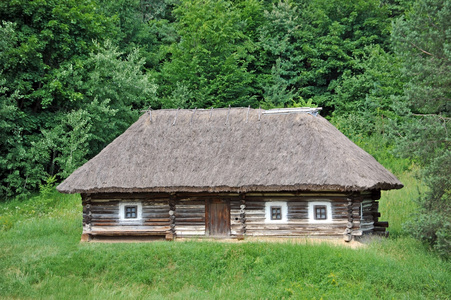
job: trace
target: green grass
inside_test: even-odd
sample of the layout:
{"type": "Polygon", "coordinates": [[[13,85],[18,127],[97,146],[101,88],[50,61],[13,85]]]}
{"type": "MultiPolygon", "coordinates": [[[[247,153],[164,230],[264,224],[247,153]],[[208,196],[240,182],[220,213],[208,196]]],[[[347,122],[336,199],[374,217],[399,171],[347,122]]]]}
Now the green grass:
{"type": "Polygon", "coordinates": [[[451,292],[451,262],[443,261],[417,241],[405,237],[377,240],[365,248],[353,249],[323,244],[265,243],[261,242],[241,243],[202,242],[196,241],[176,242],[128,243],[79,243],[81,232],[81,206],[79,196],[52,195],[43,200],[38,197],[27,201],[0,203],[0,213],[14,221],[11,226],[0,231],[0,298],[77,299],[252,299],[270,298],[319,299],[422,299],[426,298],[449,299],[451,292]],[[36,205],[36,201],[54,205],[46,208],[36,205]]]}
{"type": "Polygon", "coordinates": [[[404,184],[403,188],[399,190],[382,191],[382,195],[380,200],[379,209],[381,216],[380,220],[384,220],[389,222],[389,226],[388,230],[392,236],[399,236],[405,234],[403,227],[403,223],[414,215],[417,211],[418,207],[416,201],[421,193],[426,190],[426,186],[415,177],[414,171],[408,171],[397,176],[400,181],[404,184]]]}

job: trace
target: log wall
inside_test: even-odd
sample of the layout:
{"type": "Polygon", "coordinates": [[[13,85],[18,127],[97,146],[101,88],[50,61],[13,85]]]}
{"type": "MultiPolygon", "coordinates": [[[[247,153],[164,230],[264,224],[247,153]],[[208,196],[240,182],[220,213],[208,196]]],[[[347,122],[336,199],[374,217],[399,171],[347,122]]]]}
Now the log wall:
{"type": "Polygon", "coordinates": [[[96,236],[161,235],[183,237],[191,237],[208,236],[208,228],[206,228],[206,205],[210,199],[221,199],[230,204],[230,236],[240,238],[247,236],[341,236],[345,233],[348,237],[376,232],[384,232],[388,224],[378,221],[378,191],[355,194],[327,193],[312,193],[294,194],[284,193],[262,194],[258,193],[238,194],[203,194],[183,193],[177,194],[155,193],[135,193],[123,194],[119,193],[101,194],[83,194],[83,230],[84,236],[96,236]],[[265,213],[265,205],[267,201],[287,202],[287,222],[280,223],[268,222],[265,213]],[[310,201],[331,203],[331,220],[327,222],[313,223],[309,221],[309,205],[310,201]],[[131,221],[120,219],[120,204],[125,202],[130,203],[140,203],[142,210],[142,217],[139,221],[135,220],[131,221]]]}
{"type": "Polygon", "coordinates": [[[178,237],[205,236],[205,201],[199,200],[190,201],[188,200],[183,200],[181,201],[176,201],[175,220],[175,232],[178,237]]]}
{"type": "Polygon", "coordinates": [[[92,235],[120,236],[121,235],[159,235],[170,230],[169,201],[169,197],[151,197],[151,195],[115,194],[95,194],[91,195],[82,195],[83,203],[83,217],[84,233],[88,233],[92,235]],[[141,203],[142,211],[142,218],[138,221],[121,221],[119,217],[119,207],[121,202],[132,203],[141,203]]]}
{"type": "Polygon", "coordinates": [[[345,195],[338,196],[334,195],[325,195],[316,195],[306,196],[286,195],[278,197],[253,196],[249,194],[246,198],[246,234],[250,236],[341,236],[346,228],[347,220],[346,199],[345,195]],[[332,221],[321,223],[309,223],[308,208],[310,201],[319,202],[331,202],[332,221]],[[287,222],[283,223],[267,223],[265,214],[266,204],[267,201],[286,201],[288,210],[287,215],[287,222]]]}

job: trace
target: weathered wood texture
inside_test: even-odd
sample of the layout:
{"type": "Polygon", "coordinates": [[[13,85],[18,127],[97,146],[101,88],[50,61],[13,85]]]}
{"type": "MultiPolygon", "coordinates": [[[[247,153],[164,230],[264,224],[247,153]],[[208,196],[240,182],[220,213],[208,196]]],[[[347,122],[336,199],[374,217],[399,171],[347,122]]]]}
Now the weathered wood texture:
{"type": "Polygon", "coordinates": [[[220,194],[210,193],[196,194],[192,193],[176,194],[159,193],[113,194],[102,194],[82,195],[83,207],[83,233],[94,235],[174,235],[178,237],[213,236],[230,236],[234,237],[253,236],[340,236],[345,233],[354,235],[358,235],[376,232],[384,232],[388,224],[379,222],[378,202],[373,199],[378,199],[378,193],[369,192],[350,195],[335,193],[281,193],[263,194],[259,193],[239,194],[220,194]],[[331,202],[331,221],[319,223],[313,223],[309,221],[309,201],[331,202]],[[265,205],[267,201],[287,202],[287,221],[282,223],[272,223],[267,221],[265,213],[265,205]],[[120,204],[125,202],[139,202],[142,206],[142,220],[131,222],[120,220],[120,204]]]}
{"type": "Polygon", "coordinates": [[[169,202],[167,198],[161,197],[150,198],[148,195],[137,195],[133,197],[129,194],[94,194],[90,196],[83,195],[83,209],[84,233],[89,233],[95,235],[163,235],[170,230],[169,202]],[[119,211],[119,205],[121,201],[126,202],[140,202],[142,206],[142,218],[138,221],[128,221],[120,220],[119,211]],[[89,227],[85,225],[90,220],[89,227]],[[86,204],[89,198],[89,206],[86,204]],[[89,212],[92,214],[89,219],[89,212]]]}
{"type": "Polygon", "coordinates": [[[246,196],[246,234],[252,236],[338,236],[342,235],[346,227],[347,220],[346,199],[344,195],[341,197],[332,196],[328,197],[311,195],[313,196],[269,197],[270,198],[246,196]],[[308,213],[309,207],[309,201],[331,202],[332,214],[332,222],[318,223],[310,223],[308,213]],[[287,215],[288,222],[277,224],[267,222],[265,212],[265,201],[286,201],[288,210],[287,215]]]}
{"type": "Polygon", "coordinates": [[[230,235],[230,203],[228,199],[217,199],[206,200],[206,215],[207,235],[215,237],[225,237],[230,235]]]}
{"type": "Polygon", "coordinates": [[[230,200],[230,235],[235,236],[241,236],[245,234],[243,231],[243,221],[244,215],[242,216],[240,205],[241,205],[241,201],[237,198],[230,200]]]}
{"type": "Polygon", "coordinates": [[[204,236],[206,231],[205,230],[205,200],[195,200],[191,201],[184,199],[176,201],[175,218],[175,231],[177,237],[204,236]]]}
{"type": "Polygon", "coordinates": [[[388,232],[385,230],[389,226],[388,222],[379,222],[380,212],[378,212],[379,204],[378,200],[380,199],[381,195],[380,191],[374,191],[369,195],[364,195],[361,204],[361,229],[364,234],[376,234],[386,236],[388,236],[388,232]]]}

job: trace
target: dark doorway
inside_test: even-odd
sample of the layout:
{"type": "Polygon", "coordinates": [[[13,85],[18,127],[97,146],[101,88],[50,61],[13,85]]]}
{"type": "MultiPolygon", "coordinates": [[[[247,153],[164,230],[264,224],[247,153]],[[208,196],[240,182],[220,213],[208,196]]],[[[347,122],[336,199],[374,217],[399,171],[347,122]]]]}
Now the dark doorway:
{"type": "Polygon", "coordinates": [[[228,200],[214,199],[207,201],[207,205],[206,214],[207,212],[206,221],[207,233],[211,236],[229,236],[230,232],[230,206],[228,200]]]}

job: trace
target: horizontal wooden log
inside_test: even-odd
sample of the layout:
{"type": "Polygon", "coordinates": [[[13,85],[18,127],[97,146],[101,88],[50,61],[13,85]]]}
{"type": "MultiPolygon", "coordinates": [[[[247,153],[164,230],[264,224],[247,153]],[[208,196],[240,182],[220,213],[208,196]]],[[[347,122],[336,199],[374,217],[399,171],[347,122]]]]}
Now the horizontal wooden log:
{"type": "Polygon", "coordinates": [[[180,224],[175,228],[178,230],[205,230],[205,224],[196,225],[180,224]]]}
{"type": "Polygon", "coordinates": [[[144,218],[142,219],[146,222],[170,222],[170,218],[169,217],[165,217],[163,218],[144,218]]]}
{"type": "Polygon", "coordinates": [[[203,211],[191,211],[181,212],[177,210],[175,212],[175,216],[180,218],[187,217],[203,217],[205,216],[205,212],[203,211]]]}
{"type": "Polygon", "coordinates": [[[142,213],[143,215],[156,216],[165,216],[169,215],[169,208],[168,208],[164,210],[153,210],[143,209],[142,213]]]}
{"type": "Polygon", "coordinates": [[[91,205],[91,208],[101,209],[105,208],[106,209],[118,209],[119,205],[119,201],[114,201],[116,202],[93,202],[89,205],[91,205]]]}
{"type": "Polygon", "coordinates": [[[375,232],[386,231],[386,227],[374,227],[373,230],[375,232]]]}
{"type": "Polygon", "coordinates": [[[333,214],[332,216],[332,220],[339,220],[348,219],[348,215],[346,214],[336,215],[338,214],[333,214]]]}
{"type": "Polygon", "coordinates": [[[190,204],[187,203],[183,204],[176,204],[177,210],[186,209],[201,209],[205,207],[205,203],[188,203],[190,204]]]}
{"type": "Polygon", "coordinates": [[[99,223],[101,222],[92,221],[91,224],[93,226],[117,226],[118,224],[118,222],[103,222],[99,223]]]}
{"type": "Polygon", "coordinates": [[[205,222],[205,218],[176,218],[175,221],[177,223],[187,223],[198,222],[203,223],[205,222]]]}
{"type": "Polygon", "coordinates": [[[168,232],[169,231],[91,231],[90,234],[94,236],[157,236],[161,235],[165,236],[168,232]]]}
{"type": "Polygon", "coordinates": [[[149,203],[145,202],[141,202],[143,206],[143,210],[158,211],[162,211],[169,210],[169,205],[165,204],[166,205],[149,205],[149,203]]]}
{"type": "Polygon", "coordinates": [[[363,224],[369,224],[369,223],[373,224],[374,222],[374,218],[371,216],[362,216],[364,217],[360,219],[360,222],[363,224]]]}
{"type": "Polygon", "coordinates": [[[169,226],[170,223],[168,222],[143,222],[142,225],[145,226],[153,226],[151,227],[158,226],[169,226]]]}
{"type": "Polygon", "coordinates": [[[290,230],[294,231],[313,230],[313,231],[320,230],[334,230],[338,228],[342,229],[343,231],[346,227],[346,224],[323,225],[302,224],[296,225],[274,225],[262,224],[258,225],[250,224],[246,224],[246,229],[249,230],[269,230],[267,231],[276,230],[290,230]]]}
{"type": "Polygon", "coordinates": [[[168,212],[165,214],[147,214],[143,213],[142,216],[143,219],[169,219],[170,217],[169,213],[168,212]]]}
{"type": "Polygon", "coordinates": [[[287,211],[288,213],[297,214],[307,214],[309,210],[307,209],[309,208],[301,209],[296,209],[288,206],[288,211],[287,211]]]}
{"type": "Polygon", "coordinates": [[[205,215],[205,211],[194,210],[190,211],[180,211],[176,209],[174,214],[179,217],[187,216],[191,216],[194,215],[199,217],[203,215],[205,215]]]}
{"type": "Polygon", "coordinates": [[[93,199],[95,200],[91,200],[91,204],[95,206],[98,205],[116,205],[122,200],[118,199],[109,199],[97,200],[93,199]]]}
{"type": "Polygon", "coordinates": [[[248,231],[259,231],[263,232],[268,231],[266,232],[281,231],[285,231],[298,232],[296,233],[303,232],[308,232],[325,231],[323,232],[334,231],[332,232],[338,231],[343,232],[346,228],[345,226],[329,227],[310,227],[310,226],[291,228],[283,227],[277,228],[255,227],[251,226],[247,226],[246,229],[248,231]]]}
{"type": "Polygon", "coordinates": [[[342,236],[342,232],[340,231],[336,231],[324,232],[320,231],[312,232],[303,232],[281,231],[261,232],[251,231],[246,231],[246,235],[251,236],[258,237],[262,236],[283,237],[297,237],[318,236],[342,236]]]}
{"type": "Polygon", "coordinates": [[[118,214],[101,214],[93,213],[92,216],[93,219],[118,219],[118,214]]]}
{"type": "Polygon", "coordinates": [[[346,197],[346,193],[326,192],[309,192],[304,193],[300,192],[301,193],[246,193],[246,201],[253,198],[258,197],[311,197],[316,199],[316,197],[340,197],[344,198],[346,197]]]}
{"type": "Polygon", "coordinates": [[[116,216],[119,215],[119,211],[118,209],[116,210],[101,210],[93,209],[91,210],[92,214],[103,214],[112,215],[116,216]]]}
{"type": "Polygon", "coordinates": [[[166,231],[170,229],[170,226],[166,225],[162,226],[147,226],[142,224],[138,224],[132,225],[130,224],[120,225],[119,224],[115,226],[94,226],[93,225],[92,230],[101,231],[103,230],[108,231],[166,231]]]}
{"type": "Polygon", "coordinates": [[[92,222],[101,223],[119,223],[119,220],[117,219],[98,219],[92,218],[91,220],[92,222]]]}
{"type": "Polygon", "coordinates": [[[183,237],[184,236],[202,236],[206,234],[206,233],[205,229],[194,229],[184,228],[182,229],[176,229],[176,232],[177,236],[183,237]]]}
{"type": "Polygon", "coordinates": [[[373,217],[373,218],[377,218],[381,217],[381,213],[379,212],[371,212],[371,213],[373,217]]]}

